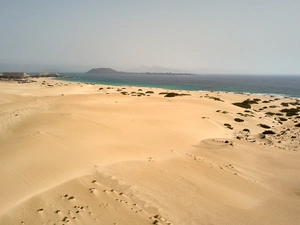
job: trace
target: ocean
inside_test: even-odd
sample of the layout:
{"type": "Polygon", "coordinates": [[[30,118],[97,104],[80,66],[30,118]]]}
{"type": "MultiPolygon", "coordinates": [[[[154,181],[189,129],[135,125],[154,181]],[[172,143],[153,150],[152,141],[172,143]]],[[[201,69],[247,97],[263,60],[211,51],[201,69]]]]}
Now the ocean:
{"type": "Polygon", "coordinates": [[[252,93],[266,95],[270,95],[295,98],[300,99],[300,76],[292,75],[191,75],[157,74],[120,74],[112,75],[114,74],[103,75],[75,73],[61,73],[61,77],[55,79],[73,82],[79,82],[110,85],[131,86],[148,87],[152,87],[176,90],[190,90],[215,91],[239,93],[252,93]]]}

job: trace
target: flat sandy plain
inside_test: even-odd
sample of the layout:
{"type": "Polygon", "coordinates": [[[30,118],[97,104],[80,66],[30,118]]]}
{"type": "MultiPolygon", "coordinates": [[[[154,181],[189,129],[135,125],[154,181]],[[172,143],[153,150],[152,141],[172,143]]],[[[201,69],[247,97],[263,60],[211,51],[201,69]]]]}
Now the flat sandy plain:
{"type": "Polygon", "coordinates": [[[172,224],[176,225],[223,224],[273,224],[300,224],[300,164],[299,125],[300,121],[297,111],[300,105],[296,99],[226,93],[191,91],[172,91],[149,88],[106,86],[41,79],[36,79],[29,83],[22,83],[0,80],[0,225],[66,224],[172,224]],[[161,92],[176,92],[182,96],[167,97],[161,92]],[[252,106],[248,109],[231,104],[245,102],[252,106]]]}

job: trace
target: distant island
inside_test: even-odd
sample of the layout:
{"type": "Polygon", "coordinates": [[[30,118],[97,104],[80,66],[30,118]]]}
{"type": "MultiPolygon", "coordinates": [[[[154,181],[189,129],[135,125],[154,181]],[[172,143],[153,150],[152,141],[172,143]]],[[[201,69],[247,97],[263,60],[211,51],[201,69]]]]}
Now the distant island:
{"type": "Polygon", "coordinates": [[[103,74],[107,75],[112,74],[112,75],[127,74],[141,74],[146,75],[144,74],[151,75],[193,75],[195,74],[187,73],[181,73],[163,72],[156,72],[158,73],[150,72],[129,72],[117,71],[113,69],[109,68],[94,68],[84,73],[87,74],[96,74],[100,75],[103,74]]]}

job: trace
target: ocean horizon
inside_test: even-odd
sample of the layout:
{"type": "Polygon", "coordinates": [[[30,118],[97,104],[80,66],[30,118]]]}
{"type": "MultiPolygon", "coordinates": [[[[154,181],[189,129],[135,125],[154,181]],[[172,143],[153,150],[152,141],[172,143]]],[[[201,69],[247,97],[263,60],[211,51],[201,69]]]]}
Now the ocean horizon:
{"type": "Polygon", "coordinates": [[[253,94],[266,95],[270,95],[282,97],[288,97],[300,99],[300,76],[294,75],[225,75],[221,74],[199,75],[191,74],[193,75],[181,74],[136,74],[132,73],[124,74],[96,74],[74,73],[60,73],[61,77],[53,79],[74,82],[78,82],[119,86],[131,86],[160,88],[174,90],[206,91],[214,91],[253,94]]]}

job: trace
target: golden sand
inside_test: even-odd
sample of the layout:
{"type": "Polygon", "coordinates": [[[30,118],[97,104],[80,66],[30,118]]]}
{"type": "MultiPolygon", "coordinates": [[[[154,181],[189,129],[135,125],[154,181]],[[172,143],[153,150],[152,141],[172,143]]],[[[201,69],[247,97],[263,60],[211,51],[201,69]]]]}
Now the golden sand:
{"type": "Polygon", "coordinates": [[[8,82],[0,81],[0,225],[21,224],[70,224],[184,224],[188,225],[211,224],[300,224],[300,183],[299,126],[300,120],[298,115],[288,116],[280,110],[300,107],[295,99],[226,93],[189,91],[170,91],[151,88],[125,87],[114,87],[40,79],[28,83],[8,82]],[[242,102],[247,99],[256,99],[249,109],[236,106],[231,103],[242,102]],[[173,97],[166,97],[160,92],[174,92],[184,95],[173,97]],[[275,134],[261,134],[267,130],[272,130],[275,134]]]}

